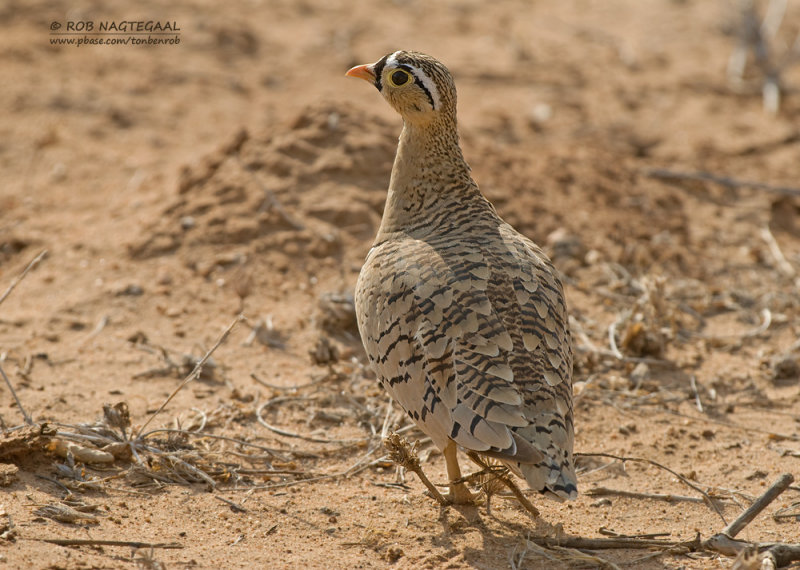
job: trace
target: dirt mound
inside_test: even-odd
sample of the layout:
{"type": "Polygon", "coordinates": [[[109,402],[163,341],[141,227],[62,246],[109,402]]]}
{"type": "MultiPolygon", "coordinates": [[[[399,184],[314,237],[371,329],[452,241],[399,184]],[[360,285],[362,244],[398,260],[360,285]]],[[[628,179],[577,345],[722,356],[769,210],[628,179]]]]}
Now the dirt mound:
{"type": "MultiPolygon", "coordinates": [[[[180,252],[192,267],[207,275],[217,266],[231,265],[254,253],[284,273],[308,259],[332,258],[360,263],[379,222],[400,125],[350,110],[347,104],[310,107],[275,129],[253,135],[241,130],[215,152],[183,170],[176,198],[128,250],[134,260],[180,252]]],[[[533,155],[524,143],[512,147],[493,143],[484,136],[476,144],[468,132],[467,153],[482,188],[510,223],[540,243],[546,244],[555,258],[596,250],[612,261],[643,270],[655,263],[677,262],[673,269],[684,270],[680,251],[686,244],[687,216],[675,191],[652,183],[644,185],[631,161],[588,140],[584,149],[556,147],[533,155]],[[586,235],[589,226],[601,238],[565,251],[564,237],[586,235]],[[610,213],[599,218],[590,214],[599,209],[610,213]],[[634,250],[630,245],[632,235],[636,237],[634,250]]]]}
{"type": "Polygon", "coordinates": [[[472,153],[480,159],[475,164],[482,189],[494,203],[505,219],[519,230],[544,246],[561,270],[571,273],[576,265],[586,265],[585,254],[592,251],[606,260],[622,264],[635,273],[644,273],[656,264],[669,271],[678,271],[687,239],[688,218],[684,203],[673,189],[650,183],[640,175],[641,166],[633,158],[603,147],[602,141],[588,139],[566,146],[557,146],[532,153],[529,145],[522,144],[509,148],[486,147],[472,153]]]}
{"type": "Polygon", "coordinates": [[[351,110],[345,105],[326,105],[307,109],[277,129],[252,135],[242,130],[217,151],[183,170],[176,199],[151,226],[144,230],[142,239],[128,248],[132,257],[140,259],[178,252],[187,257],[191,266],[207,275],[214,269],[209,260],[219,267],[242,261],[242,256],[256,255],[284,273],[308,259],[341,258],[346,252],[364,256],[361,244],[373,236],[379,222],[396,145],[398,126],[351,110]]]}

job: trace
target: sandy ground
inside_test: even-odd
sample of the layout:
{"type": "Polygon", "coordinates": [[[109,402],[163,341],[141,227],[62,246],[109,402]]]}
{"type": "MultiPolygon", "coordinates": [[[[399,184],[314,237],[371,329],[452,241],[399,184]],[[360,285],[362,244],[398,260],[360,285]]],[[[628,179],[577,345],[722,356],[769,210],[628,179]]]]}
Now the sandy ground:
{"type": "MultiPolygon", "coordinates": [[[[574,552],[538,551],[527,538],[657,534],[674,541],[708,537],[725,527],[720,515],[697,498],[713,496],[728,523],[783,472],[797,472],[800,453],[800,295],[800,197],[775,189],[800,182],[800,65],[786,69],[780,113],[763,111],[759,75],[751,60],[739,87],[725,76],[739,21],[731,3],[668,0],[448,2],[397,1],[337,2],[252,1],[230,9],[206,0],[135,4],[11,0],[0,7],[0,293],[43,249],[48,252],[0,306],[0,362],[31,418],[87,444],[91,435],[99,446],[139,435],[136,458],[117,445],[112,463],[83,463],[77,449],[63,458],[50,437],[3,433],[0,560],[9,568],[477,568],[547,568],[601,565],[574,552]],[[533,498],[542,515],[534,521],[514,501],[498,495],[482,507],[438,508],[414,474],[403,477],[386,459],[379,435],[386,426],[418,439],[367,370],[352,316],[352,288],[380,218],[400,120],[371,87],[342,75],[348,68],[402,48],[428,52],[447,63],[457,80],[463,146],[477,182],[507,220],[545,247],[564,276],[576,346],[576,451],[653,460],[675,473],[641,462],[582,455],[579,500],[561,504],[533,498]],[[166,20],[180,26],[179,45],[51,45],[51,23],[166,20]],[[196,378],[157,411],[241,311],[244,315],[196,378]],[[679,173],[707,172],[769,188],[658,178],[658,169],[679,173]],[[696,501],[594,495],[598,488],[693,497],[696,501]],[[135,548],[96,541],[156,543],[178,548],[135,548]],[[83,539],[91,544],[62,547],[42,539],[83,539]]],[[[615,549],[593,554],[627,568],[727,568],[733,559],[701,553],[615,549]]],[[[740,534],[746,541],[798,541],[800,534],[796,513],[799,487],[790,488],[740,534]]],[[[773,46],[779,57],[800,29],[800,5],[792,1],[773,46]]],[[[424,468],[435,482],[445,481],[443,458],[424,441],[419,448],[424,468]]],[[[5,431],[23,424],[23,415],[4,386],[0,414],[5,431]]]]}

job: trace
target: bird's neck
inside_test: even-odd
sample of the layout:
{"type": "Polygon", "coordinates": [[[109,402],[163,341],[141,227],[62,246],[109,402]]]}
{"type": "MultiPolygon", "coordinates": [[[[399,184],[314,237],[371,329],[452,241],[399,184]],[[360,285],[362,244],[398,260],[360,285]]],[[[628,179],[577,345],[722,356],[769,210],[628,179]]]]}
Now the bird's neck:
{"type": "Polygon", "coordinates": [[[454,120],[451,125],[432,124],[420,125],[405,121],[391,175],[386,205],[376,242],[382,241],[389,234],[400,232],[423,233],[437,229],[433,226],[440,217],[435,215],[440,208],[451,206],[458,207],[485,201],[470,174],[470,169],[463,157],[454,120]]]}

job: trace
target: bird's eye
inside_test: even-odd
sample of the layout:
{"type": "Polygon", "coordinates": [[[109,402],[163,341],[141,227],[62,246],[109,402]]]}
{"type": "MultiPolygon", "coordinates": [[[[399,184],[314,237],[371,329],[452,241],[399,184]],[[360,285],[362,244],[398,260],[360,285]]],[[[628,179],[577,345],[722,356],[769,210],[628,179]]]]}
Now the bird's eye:
{"type": "Polygon", "coordinates": [[[404,70],[399,69],[394,71],[390,74],[389,78],[391,85],[397,87],[401,86],[405,84],[409,81],[410,77],[409,73],[404,70]]]}

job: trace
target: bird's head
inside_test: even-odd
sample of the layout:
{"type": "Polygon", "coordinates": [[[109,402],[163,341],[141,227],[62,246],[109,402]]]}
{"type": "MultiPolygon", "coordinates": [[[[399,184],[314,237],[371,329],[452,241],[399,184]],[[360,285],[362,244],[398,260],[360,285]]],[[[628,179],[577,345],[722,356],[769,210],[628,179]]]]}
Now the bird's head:
{"type": "Polygon", "coordinates": [[[424,54],[408,51],[397,51],[383,57],[375,63],[356,66],[349,70],[345,75],[363,79],[373,84],[396,111],[407,121],[413,123],[428,123],[438,118],[445,117],[455,119],[456,93],[454,82],[449,70],[439,61],[424,54]]]}

